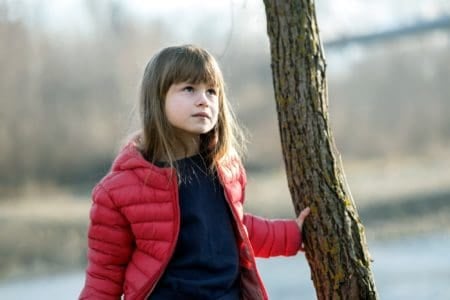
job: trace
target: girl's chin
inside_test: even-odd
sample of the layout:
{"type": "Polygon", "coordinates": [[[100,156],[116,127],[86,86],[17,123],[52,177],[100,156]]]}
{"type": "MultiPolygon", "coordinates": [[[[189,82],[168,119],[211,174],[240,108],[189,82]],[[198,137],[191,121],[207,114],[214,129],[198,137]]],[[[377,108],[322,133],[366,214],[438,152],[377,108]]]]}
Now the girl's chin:
{"type": "Polygon", "coordinates": [[[211,131],[214,128],[207,127],[203,127],[205,128],[199,128],[195,130],[192,130],[191,133],[194,134],[198,135],[205,134],[211,131]]]}
{"type": "Polygon", "coordinates": [[[212,130],[214,128],[198,128],[189,130],[178,129],[177,131],[179,136],[183,136],[186,138],[197,138],[201,135],[206,134],[212,130]]]}

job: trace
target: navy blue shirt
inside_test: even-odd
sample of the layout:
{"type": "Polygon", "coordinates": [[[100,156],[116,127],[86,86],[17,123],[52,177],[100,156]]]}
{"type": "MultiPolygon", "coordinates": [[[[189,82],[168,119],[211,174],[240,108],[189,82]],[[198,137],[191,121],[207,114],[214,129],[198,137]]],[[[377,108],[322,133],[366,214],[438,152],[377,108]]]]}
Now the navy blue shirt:
{"type": "Polygon", "coordinates": [[[226,201],[223,189],[215,173],[210,171],[201,155],[197,155],[177,161],[177,167],[179,175],[179,199],[181,218],[179,237],[174,253],[164,273],[150,296],[149,300],[191,299],[202,300],[218,299],[223,300],[239,300],[239,258],[230,209],[226,201]]]}

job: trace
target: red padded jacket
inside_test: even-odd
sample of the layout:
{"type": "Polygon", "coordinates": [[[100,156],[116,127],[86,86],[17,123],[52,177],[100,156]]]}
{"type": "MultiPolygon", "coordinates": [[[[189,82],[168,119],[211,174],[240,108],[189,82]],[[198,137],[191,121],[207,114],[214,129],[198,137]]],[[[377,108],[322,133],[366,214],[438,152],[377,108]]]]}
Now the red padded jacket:
{"type": "MultiPolygon", "coordinates": [[[[88,231],[88,261],[85,284],[78,299],[113,300],[120,299],[123,294],[126,300],[145,300],[151,292],[164,271],[174,251],[179,231],[180,218],[177,177],[172,168],[160,168],[145,160],[132,142],[124,147],[114,162],[110,171],[93,189],[93,201],[90,213],[90,223],[88,231]]],[[[295,220],[266,220],[243,212],[244,190],[246,182],[245,172],[238,158],[232,158],[223,162],[218,168],[219,179],[224,188],[225,195],[233,215],[240,255],[241,298],[247,300],[269,299],[256,267],[255,256],[264,257],[283,255],[287,256],[297,254],[301,244],[301,235],[295,220]]]]}

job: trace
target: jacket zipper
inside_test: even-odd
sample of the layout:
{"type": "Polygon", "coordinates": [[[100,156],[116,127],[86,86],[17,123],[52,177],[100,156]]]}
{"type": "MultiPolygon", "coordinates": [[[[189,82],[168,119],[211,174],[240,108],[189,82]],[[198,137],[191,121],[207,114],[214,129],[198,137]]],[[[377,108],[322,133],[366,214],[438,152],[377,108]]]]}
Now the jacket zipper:
{"type": "Polygon", "coordinates": [[[170,254],[164,263],[162,268],[161,271],[143,300],[147,300],[155,288],[157,284],[161,278],[165,270],[173,255],[177,242],[180,229],[180,212],[179,201],[178,196],[179,198],[178,191],[178,185],[177,183],[175,188],[176,198],[177,218],[177,228],[175,238],[169,253],[171,253],[170,254]]]}
{"type": "MultiPolygon", "coordinates": [[[[242,228],[244,226],[242,221],[240,221],[234,206],[229,199],[227,193],[225,192],[225,188],[224,189],[224,195],[227,202],[231,210],[236,223],[240,235],[244,240],[244,241],[247,245],[251,245],[251,243],[248,236],[244,231],[242,228]]],[[[263,287],[263,283],[258,273],[255,268],[255,272],[259,285],[259,289],[263,298],[264,299],[268,299],[267,293],[265,291],[263,287]]],[[[251,256],[251,260],[254,266],[255,267],[256,267],[256,263],[255,259],[253,255],[251,255],[251,256]]],[[[223,180],[220,175],[219,178],[223,187],[225,187],[224,183],[223,184],[223,180]]],[[[247,256],[250,256],[250,255],[246,253],[247,256]]]]}

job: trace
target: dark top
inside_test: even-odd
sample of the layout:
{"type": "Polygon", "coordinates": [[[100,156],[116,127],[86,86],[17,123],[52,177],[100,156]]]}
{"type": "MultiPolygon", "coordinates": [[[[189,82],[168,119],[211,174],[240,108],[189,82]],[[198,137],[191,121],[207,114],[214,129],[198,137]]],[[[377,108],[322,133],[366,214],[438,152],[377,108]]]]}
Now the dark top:
{"type": "Polygon", "coordinates": [[[177,167],[179,175],[179,200],[181,215],[180,233],[174,253],[164,273],[150,296],[149,300],[191,299],[202,300],[216,299],[225,300],[239,300],[239,258],[230,209],[226,201],[223,189],[215,173],[210,171],[201,155],[197,155],[177,161],[177,167]]]}

